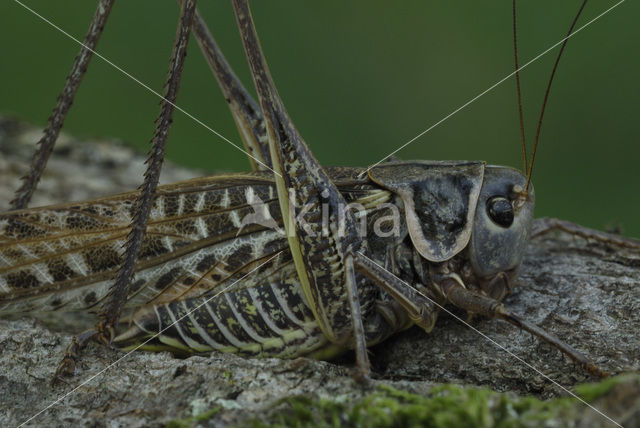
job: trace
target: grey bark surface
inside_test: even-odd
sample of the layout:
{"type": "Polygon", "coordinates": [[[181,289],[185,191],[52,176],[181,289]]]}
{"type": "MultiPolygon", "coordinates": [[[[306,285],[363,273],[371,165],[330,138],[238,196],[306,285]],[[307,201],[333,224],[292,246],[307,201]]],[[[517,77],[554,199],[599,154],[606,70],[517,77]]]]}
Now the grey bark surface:
{"type": "MultiPolygon", "coordinates": [[[[0,320],[0,425],[16,426],[46,408],[26,426],[162,426],[171,420],[198,414],[217,406],[222,408],[207,424],[224,426],[240,424],[250,418],[261,418],[280,399],[295,395],[346,400],[361,397],[380,383],[416,393],[426,393],[433,385],[444,383],[485,386],[497,391],[548,398],[568,394],[519,359],[525,361],[568,390],[576,384],[594,379],[553,348],[513,326],[497,320],[473,319],[471,324],[480,334],[443,313],[431,334],[413,328],[370,350],[375,380],[366,388],[351,379],[352,355],[344,355],[337,363],[311,360],[248,359],[229,354],[212,353],[209,357],[174,358],[171,354],[138,352],[126,354],[90,344],[83,354],[79,373],[66,384],[52,387],[48,384],[73,334],[92,323],[91,317],[55,316],[38,319],[26,316],[0,320]],[[482,334],[499,343],[499,348],[482,334]]],[[[554,232],[531,241],[520,275],[520,284],[505,302],[513,311],[569,343],[611,373],[640,370],[640,250],[622,248],[554,232]]],[[[143,156],[114,141],[82,141],[63,136],[53,156],[31,206],[86,199],[136,188],[142,180],[143,156]]],[[[40,134],[38,129],[10,119],[0,119],[0,209],[6,209],[40,134]]],[[[167,163],[160,181],[165,183],[202,175],[167,163]]],[[[605,420],[584,407],[584,425],[606,426],[605,420]]],[[[640,410],[637,389],[615,398],[617,403],[628,400],[640,410]]],[[[609,404],[608,410],[615,416],[615,405],[609,404]]]]}

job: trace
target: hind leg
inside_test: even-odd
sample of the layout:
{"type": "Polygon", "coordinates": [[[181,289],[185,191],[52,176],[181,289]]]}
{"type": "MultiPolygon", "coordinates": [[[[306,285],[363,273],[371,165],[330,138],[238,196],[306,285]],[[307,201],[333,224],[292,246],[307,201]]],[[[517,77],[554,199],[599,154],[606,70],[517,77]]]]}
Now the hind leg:
{"type": "Polygon", "coordinates": [[[128,296],[129,287],[133,278],[138,254],[146,228],[147,221],[157,185],[165,151],[166,143],[173,116],[177,94],[186,56],[186,52],[195,10],[195,0],[185,0],[182,5],[174,47],[171,57],[167,81],[155,132],[152,141],[152,148],[147,163],[148,165],[140,192],[133,209],[134,215],[122,264],[105,306],[100,313],[100,321],[94,330],[89,330],[74,339],[56,372],[56,377],[73,374],[80,349],[90,340],[93,339],[110,346],[115,334],[121,313],[128,296]]]}
{"type": "Polygon", "coordinates": [[[57,138],[83,78],[105,25],[114,2],[114,0],[100,0],[83,43],[81,50],[76,57],[63,89],[58,98],[57,103],[48,121],[48,125],[38,143],[38,147],[33,156],[30,170],[27,175],[22,178],[22,185],[16,192],[15,197],[11,202],[11,209],[21,209],[26,208],[35,190],[55,145],[57,138]]]}

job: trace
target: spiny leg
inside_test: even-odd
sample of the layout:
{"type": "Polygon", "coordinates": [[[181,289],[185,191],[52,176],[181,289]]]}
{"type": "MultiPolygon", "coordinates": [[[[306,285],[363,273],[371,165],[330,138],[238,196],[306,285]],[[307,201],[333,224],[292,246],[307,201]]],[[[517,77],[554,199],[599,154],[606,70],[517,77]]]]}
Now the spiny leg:
{"type": "Polygon", "coordinates": [[[335,344],[353,344],[357,354],[358,376],[364,380],[370,371],[360,305],[356,284],[352,255],[357,251],[366,251],[365,246],[357,234],[356,222],[353,214],[345,210],[347,203],[312,154],[292,123],[275,88],[263,56],[247,2],[243,0],[234,0],[233,4],[239,29],[265,119],[271,158],[275,172],[275,178],[279,200],[291,251],[305,296],[324,335],[335,344]],[[327,206],[329,211],[329,228],[323,228],[322,205],[327,206]],[[301,214],[305,214],[310,222],[300,221],[301,214]]]}
{"type": "Polygon", "coordinates": [[[563,231],[573,235],[588,239],[592,239],[603,243],[625,248],[640,249],[640,241],[635,239],[629,238],[614,234],[590,229],[568,221],[555,218],[545,218],[536,219],[531,234],[531,238],[543,235],[552,231],[557,230],[563,231]]]}
{"type": "Polygon", "coordinates": [[[148,165],[140,193],[133,210],[134,216],[125,251],[125,258],[101,315],[101,320],[96,329],[84,333],[75,339],[56,372],[56,378],[73,373],[78,352],[92,337],[106,344],[110,344],[114,336],[123,306],[126,301],[130,284],[133,277],[138,253],[142,242],[151,205],[156,189],[163,160],[168,134],[172,120],[173,113],[181,76],[184,65],[191,26],[195,12],[196,0],[185,0],[182,5],[175,42],[171,57],[164,98],[161,102],[161,108],[152,142],[152,148],[147,163],[148,165]]]}
{"type": "Polygon", "coordinates": [[[109,333],[108,340],[112,339],[123,305],[126,300],[130,283],[133,277],[137,257],[143,238],[152,202],[158,182],[161,168],[164,157],[168,135],[173,118],[173,113],[186,56],[188,43],[196,5],[196,0],[185,0],[182,5],[175,42],[171,57],[168,75],[160,113],[156,122],[156,129],[152,142],[152,147],[149,157],[146,162],[148,165],[139,197],[135,203],[132,227],[129,235],[123,264],[111,292],[111,296],[102,313],[101,332],[109,333]]]}
{"type": "Polygon", "coordinates": [[[11,202],[11,209],[21,209],[26,208],[45,168],[67,114],[73,102],[76,93],[89,64],[98,41],[101,35],[114,2],[114,0],[100,0],[80,50],[74,61],[71,71],[67,77],[65,85],[61,93],[58,97],[57,103],[48,121],[48,125],[38,143],[38,147],[33,156],[29,173],[22,178],[22,184],[15,194],[15,198],[11,202]]]}
{"type": "Polygon", "coordinates": [[[219,85],[227,102],[242,139],[245,148],[249,155],[249,159],[253,170],[270,170],[272,167],[263,115],[258,105],[235,74],[211,34],[206,23],[197,10],[193,25],[193,33],[203,54],[219,85]]]}

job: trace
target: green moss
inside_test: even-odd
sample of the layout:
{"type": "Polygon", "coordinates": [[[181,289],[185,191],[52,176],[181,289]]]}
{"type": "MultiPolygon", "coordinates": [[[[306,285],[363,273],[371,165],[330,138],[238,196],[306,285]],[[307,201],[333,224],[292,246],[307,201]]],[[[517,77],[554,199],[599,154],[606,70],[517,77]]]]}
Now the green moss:
{"type": "Polygon", "coordinates": [[[614,386],[624,380],[626,376],[618,376],[614,377],[608,378],[602,381],[594,383],[590,383],[579,385],[575,387],[575,392],[583,399],[588,402],[592,401],[604,395],[610,391],[614,386]]]}
{"type": "Polygon", "coordinates": [[[354,402],[341,402],[325,399],[319,400],[304,396],[291,397],[283,400],[277,405],[269,420],[252,420],[252,426],[256,428],[261,427],[388,427],[395,426],[418,427],[490,427],[510,428],[539,426],[544,420],[548,425],[551,420],[563,420],[572,415],[574,399],[562,398],[544,402],[533,398],[521,398],[495,392],[482,388],[468,388],[452,385],[444,385],[433,388],[426,397],[382,385],[378,391],[354,402]]]}
{"type": "MultiPolygon", "coordinates": [[[[572,397],[564,397],[546,401],[531,397],[519,397],[512,394],[494,392],[486,388],[476,388],[453,385],[442,385],[434,387],[424,396],[382,385],[378,389],[362,398],[350,400],[342,396],[324,400],[309,396],[294,396],[281,399],[268,411],[266,419],[252,419],[249,425],[255,428],[274,427],[372,427],[376,428],[402,426],[415,427],[525,428],[542,426],[559,427],[574,424],[584,411],[584,405],[572,397]]],[[[582,385],[575,388],[576,393],[588,403],[609,393],[614,386],[625,380],[625,375],[595,383],[582,385]]],[[[178,428],[193,427],[208,420],[221,410],[219,406],[189,418],[171,421],[167,428],[178,428]]]]}
{"type": "Polygon", "coordinates": [[[211,409],[188,418],[172,420],[167,424],[167,428],[190,428],[198,425],[199,422],[205,422],[212,418],[212,417],[222,409],[218,406],[211,409]]]}

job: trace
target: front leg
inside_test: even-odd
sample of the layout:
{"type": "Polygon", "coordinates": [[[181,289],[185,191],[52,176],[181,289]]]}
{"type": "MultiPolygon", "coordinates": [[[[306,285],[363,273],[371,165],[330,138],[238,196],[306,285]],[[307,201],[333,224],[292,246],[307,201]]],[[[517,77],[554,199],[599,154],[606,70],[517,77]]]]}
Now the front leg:
{"type": "Polygon", "coordinates": [[[353,254],[359,251],[366,252],[366,247],[357,233],[356,221],[353,215],[346,210],[347,203],[308,148],[288,116],[269,73],[255,30],[248,5],[245,0],[235,0],[233,4],[239,28],[264,116],[268,139],[270,155],[275,173],[278,197],[290,248],[305,297],[324,335],[332,342],[339,345],[353,345],[356,351],[358,366],[361,375],[366,376],[369,372],[369,364],[366,352],[366,343],[362,321],[363,313],[353,265],[353,254]]]}

